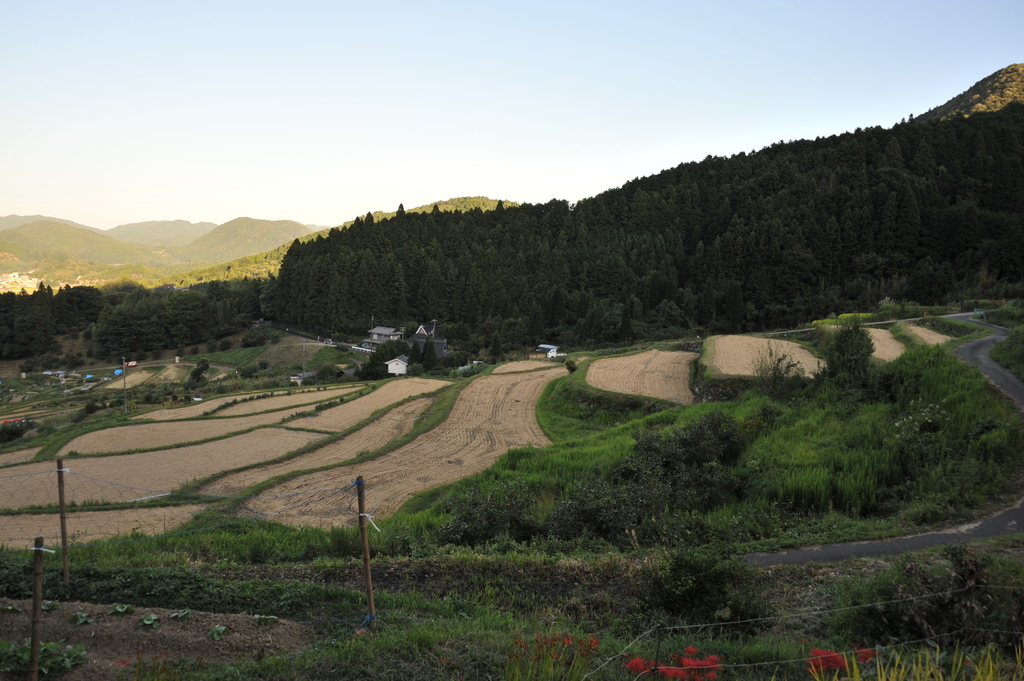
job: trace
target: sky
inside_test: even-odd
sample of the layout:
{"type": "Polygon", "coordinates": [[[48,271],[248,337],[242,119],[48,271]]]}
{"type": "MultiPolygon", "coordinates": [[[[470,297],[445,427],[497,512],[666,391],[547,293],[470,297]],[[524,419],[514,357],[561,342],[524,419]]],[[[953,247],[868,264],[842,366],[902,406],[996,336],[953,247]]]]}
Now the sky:
{"type": "Polygon", "coordinates": [[[1019,0],[862,0],[858,2],[600,2],[301,2],[187,2],[32,2],[0,0],[0,216],[42,214],[105,229],[124,223],[177,219],[222,223],[240,216],[334,226],[371,211],[418,206],[462,195],[535,203],[561,199],[573,202],[684,162],[759,150],[776,142],[825,136],[877,125],[886,127],[939,105],[1001,68],[1024,61],[1024,3],[1019,0]]]}

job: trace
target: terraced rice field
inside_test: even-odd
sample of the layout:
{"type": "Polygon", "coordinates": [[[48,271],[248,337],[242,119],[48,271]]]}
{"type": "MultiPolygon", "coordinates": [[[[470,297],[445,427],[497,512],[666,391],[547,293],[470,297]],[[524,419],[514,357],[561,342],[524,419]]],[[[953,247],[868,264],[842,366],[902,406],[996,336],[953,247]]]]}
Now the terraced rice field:
{"type": "Polygon", "coordinates": [[[657,350],[651,350],[640,354],[594,360],[587,370],[587,382],[597,388],[614,392],[642,395],[673,401],[682,404],[693,404],[694,396],[689,386],[690,364],[699,355],[687,352],[665,352],[657,350]]]}
{"type": "Polygon", "coordinates": [[[753,376],[758,358],[766,354],[769,346],[775,355],[785,354],[800,365],[808,376],[816,372],[821,361],[797,343],[789,341],[759,337],[734,335],[710,336],[705,343],[705,354],[704,361],[709,370],[720,375],[743,377],[753,376]]]}
{"type": "MultiPolygon", "coordinates": [[[[210,418],[198,420],[148,423],[110,428],[82,435],[68,443],[59,451],[58,456],[67,456],[73,451],[82,454],[91,454],[132,451],[143,449],[161,449],[189,442],[198,442],[257,427],[275,424],[290,416],[311,410],[307,405],[287,410],[238,417],[220,418],[210,418]]],[[[296,423],[297,427],[312,427],[306,423],[296,423]]]]}
{"type": "MultiPolygon", "coordinates": [[[[473,380],[462,392],[445,422],[404,447],[374,460],[298,477],[275,487],[267,493],[284,494],[345,487],[361,474],[366,482],[368,513],[379,518],[393,513],[414,494],[446,484],[486,469],[510,448],[550,444],[536,420],[536,403],[545,385],[566,373],[563,367],[544,370],[481,376],[473,380]]],[[[243,515],[275,513],[272,520],[296,525],[327,526],[353,523],[357,520],[348,503],[350,498],[336,495],[293,509],[294,500],[263,497],[246,503],[243,515]]]]}
{"type": "Polygon", "coordinates": [[[129,370],[128,376],[116,376],[111,380],[102,385],[100,389],[110,390],[117,389],[131,388],[141,384],[153,378],[157,372],[142,371],[137,369],[129,370]]]}
{"type": "MultiPolygon", "coordinates": [[[[320,434],[279,428],[264,428],[237,436],[198,445],[111,457],[65,458],[63,464],[70,472],[65,474],[65,495],[67,501],[81,503],[87,501],[126,502],[177,489],[188,482],[220,472],[254,464],[279,457],[324,437],[320,434]]],[[[0,477],[0,508],[18,509],[35,504],[58,504],[55,461],[43,461],[4,468],[0,477]]]]}
{"type": "MultiPolygon", "coordinates": [[[[273,410],[300,404],[310,404],[335,399],[339,396],[361,389],[362,385],[324,390],[315,390],[292,391],[290,395],[285,391],[274,391],[274,396],[245,401],[217,412],[216,416],[228,416],[273,410]]],[[[164,421],[197,417],[222,405],[238,399],[244,399],[248,396],[232,396],[216,398],[182,407],[157,410],[135,417],[137,419],[164,421]]]]}
{"type": "Polygon", "coordinates": [[[533,370],[546,368],[550,368],[557,365],[551,361],[537,360],[523,360],[501,364],[492,371],[492,374],[508,373],[533,370]]]}
{"type": "MultiPolygon", "coordinates": [[[[80,511],[68,513],[67,528],[70,545],[126,534],[135,531],[151,535],[163,534],[180,525],[203,507],[201,505],[190,505],[150,508],[137,508],[112,511],[80,511]]],[[[0,527],[0,542],[14,548],[31,546],[35,537],[43,537],[45,546],[52,548],[60,546],[60,522],[58,514],[27,514],[5,517],[0,527]]]]}
{"type": "Polygon", "coordinates": [[[354,399],[341,405],[318,412],[308,426],[316,429],[340,432],[352,427],[369,417],[376,411],[407,398],[436,390],[451,384],[441,380],[413,377],[386,383],[368,394],[354,399]]]}
{"type": "Polygon", "coordinates": [[[889,330],[871,327],[862,327],[870,334],[874,347],[872,357],[882,361],[891,361],[897,358],[903,353],[905,349],[904,345],[895,339],[889,330]]]}
{"type": "Polygon", "coordinates": [[[930,346],[944,343],[952,339],[952,337],[939,333],[927,328],[915,325],[909,324],[905,328],[911,333],[915,335],[925,343],[930,346]]]}
{"type": "Polygon", "coordinates": [[[11,451],[0,455],[0,466],[24,462],[32,459],[42,447],[29,448],[11,451]]]}
{"type": "Polygon", "coordinates": [[[250,486],[282,474],[336,464],[354,458],[364,452],[373,451],[410,432],[416,419],[434,402],[428,398],[421,398],[396,407],[381,418],[338,441],[309,453],[281,463],[257,467],[231,474],[215,481],[201,490],[203,494],[231,496],[250,486]]]}

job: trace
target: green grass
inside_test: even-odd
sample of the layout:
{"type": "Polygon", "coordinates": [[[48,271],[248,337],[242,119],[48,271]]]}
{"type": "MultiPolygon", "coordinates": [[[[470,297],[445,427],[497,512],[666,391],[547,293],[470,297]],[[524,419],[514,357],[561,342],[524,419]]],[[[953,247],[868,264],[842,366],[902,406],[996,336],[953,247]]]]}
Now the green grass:
{"type": "Polygon", "coordinates": [[[201,359],[206,359],[211,363],[239,366],[253,362],[267,349],[267,345],[250,348],[242,348],[212,353],[204,353],[193,355],[187,355],[183,359],[189,362],[195,362],[201,359]]]}

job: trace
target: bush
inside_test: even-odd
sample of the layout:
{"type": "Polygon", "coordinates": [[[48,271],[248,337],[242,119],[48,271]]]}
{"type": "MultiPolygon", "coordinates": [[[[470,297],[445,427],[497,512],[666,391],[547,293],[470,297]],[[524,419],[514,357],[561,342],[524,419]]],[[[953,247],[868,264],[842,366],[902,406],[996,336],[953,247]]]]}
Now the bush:
{"type": "Polygon", "coordinates": [[[516,541],[528,540],[538,532],[539,526],[533,516],[535,497],[530,487],[521,481],[499,483],[486,492],[478,483],[446,503],[445,510],[451,515],[450,520],[436,531],[437,540],[442,544],[478,545],[500,536],[505,536],[516,541]]]}
{"type": "Polygon", "coordinates": [[[769,343],[766,351],[760,352],[755,360],[755,372],[754,384],[768,396],[776,400],[784,399],[790,394],[804,385],[805,377],[803,367],[789,355],[785,353],[776,354],[772,347],[769,343]]]}
{"type": "Polygon", "coordinates": [[[822,351],[826,364],[821,374],[840,383],[857,383],[867,377],[870,366],[870,359],[874,346],[870,336],[866,330],[857,323],[843,325],[826,339],[822,351]]]}

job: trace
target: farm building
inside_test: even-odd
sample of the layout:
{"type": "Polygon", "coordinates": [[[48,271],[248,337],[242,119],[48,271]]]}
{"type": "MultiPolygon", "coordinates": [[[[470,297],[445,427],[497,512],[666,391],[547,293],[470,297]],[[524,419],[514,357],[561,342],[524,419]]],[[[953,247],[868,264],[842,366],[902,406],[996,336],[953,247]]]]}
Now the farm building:
{"type": "Polygon", "coordinates": [[[409,362],[408,361],[409,357],[405,355],[402,355],[386,362],[388,369],[388,373],[392,375],[405,375],[407,372],[409,362]]]}

